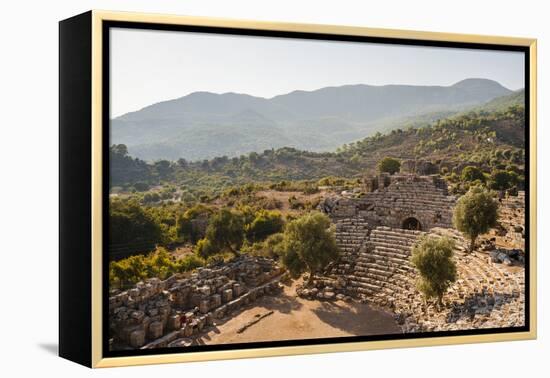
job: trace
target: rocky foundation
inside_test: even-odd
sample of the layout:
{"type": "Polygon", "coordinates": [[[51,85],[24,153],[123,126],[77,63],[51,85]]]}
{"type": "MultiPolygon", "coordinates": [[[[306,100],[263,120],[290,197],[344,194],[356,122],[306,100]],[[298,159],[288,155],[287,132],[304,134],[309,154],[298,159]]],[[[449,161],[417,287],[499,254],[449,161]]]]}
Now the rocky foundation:
{"type": "Polygon", "coordinates": [[[188,277],[175,275],[163,281],[153,278],[139,283],[133,288],[113,296],[109,298],[109,325],[111,338],[110,343],[112,350],[164,348],[191,345],[190,337],[199,332],[205,327],[213,325],[215,321],[231,315],[244,305],[251,303],[261,296],[274,294],[280,291],[279,281],[284,270],[271,259],[246,256],[242,256],[230,262],[206,268],[200,268],[188,277]]]}

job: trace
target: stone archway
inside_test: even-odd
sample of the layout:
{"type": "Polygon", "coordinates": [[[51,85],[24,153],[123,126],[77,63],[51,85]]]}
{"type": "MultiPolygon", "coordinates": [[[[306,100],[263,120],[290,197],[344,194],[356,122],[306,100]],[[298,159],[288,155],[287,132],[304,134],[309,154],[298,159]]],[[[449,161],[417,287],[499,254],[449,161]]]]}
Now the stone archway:
{"type": "Polygon", "coordinates": [[[414,230],[421,231],[422,229],[422,225],[420,221],[417,218],[413,217],[409,217],[402,221],[402,229],[410,230],[414,230]]]}

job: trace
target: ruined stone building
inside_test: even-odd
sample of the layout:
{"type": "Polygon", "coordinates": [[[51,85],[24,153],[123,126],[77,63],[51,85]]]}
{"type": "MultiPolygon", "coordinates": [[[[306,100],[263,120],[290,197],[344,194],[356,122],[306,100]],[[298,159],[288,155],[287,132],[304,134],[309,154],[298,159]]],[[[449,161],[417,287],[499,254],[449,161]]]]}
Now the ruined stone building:
{"type": "Polygon", "coordinates": [[[448,195],[446,182],[437,175],[419,176],[410,174],[402,175],[394,175],[382,174],[375,177],[365,179],[365,194],[358,198],[347,198],[343,197],[327,199],[321,207],[334,221],[352,218],[357,218],[367,223],[370,227],[383,226],[413,230],[428,230],[434,227],[452,227],[452,211],[456,197],[448,195]]]}
{"type": "MultiPolygon", "coordinates": [[[[456,197],[448,195],[446,182],[436,175],[422,176],[412,174],[384,175],[365,179],[365,193],[358,197],[341,196],[327,199],[321,206],[321,210],[328,214],[336,225],[336,239],[340,252],[340,259],[331,265],[315,282],[313,288],[303,288],[298,295],[311,299],[325,299],[354,297],[391,310],[396,316],[404,332],[412,332],[524,325],[524,276],[521,270],[509,271],[488,261],[488,256],[477,252],[471,254],[466,252],[466,243],[458,231],[452,228],[452,215],[456,197]],[[436,311],[422,300],[422,296],[415,287],[417,275],[410,261],[413,247],[420,237],[428,234],[436,237],[445,236],[455,239],[456,245],[455,257],[459,278],[449,291],[448,298],[453,304],[453,308],[440,312],[436,311]]],[[[507,198],[502,204],[509,212],[521,217],[522,196],[507,198]]]]}
{"type": "Polygon", "coordinates": [[[189,276],[177,274],[163,281],[157,278],[152,278],[138,283],[132,288],[109,297],[109,314],[110,348],[114,350],[123,350],[132,348],[151,349],[155,348],[188,346],[191,342],[190,337],[198,333],[205,327],[213,325],[214,321],[230,314],[242,306],[254,301],[264,295],[277,293],[280,288],[278,282],[284,270],[271,259],[246,256],[241,256],[231,262],[206,268],[200,268],[189,276]]]}
{"type": "Polygon", "coordinates": [[[341,197],[327,199],[321,206],[336,224],[336,240],[341,253],[340,259],[327,270],[327,277],[338,278],[340,283],[346,285],[345,293],[355,297],[370,298],[378,293],[393,293],[397,291],[405,291],[411,288],[411,274],[413,269],[409,261],[412,247],[420,235],[434,228],[452,228],[452,212],[456,198],[448,195],[446,182],[437,175],[421,176],[410,174],[391,175],[382,174],[375,177],[366,178],[364,182],[365,193],[357,198],[341,197]]]}

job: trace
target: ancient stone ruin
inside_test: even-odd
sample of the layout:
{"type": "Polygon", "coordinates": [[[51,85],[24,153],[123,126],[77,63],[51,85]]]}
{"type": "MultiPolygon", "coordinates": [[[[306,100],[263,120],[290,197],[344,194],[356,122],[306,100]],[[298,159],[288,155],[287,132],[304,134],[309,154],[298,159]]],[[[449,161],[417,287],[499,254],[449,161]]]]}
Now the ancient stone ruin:
{"type": "Polygon", "coordinates": [[[510,245],[515,248],[524,250],[525,246],[525,191],[518,191],[517,195],[515,196],[508,194],[500,200],[500,215],[499,223],[504,229],[502,233],[498,236],[502,237],[502,243],[510,245]]]}
{"type": "MultiPolygon", "coordinates": [[[[310,300],[337,300],[366,302],[393,313],[403,332],[418,332],[523,326],[525,322],[525,289],[523,261],[525,233],[524,229],[525,201],[524,192],[503,196],[500,200],[499,226],[480,241],[481,247],[472,253],[467,253],[467,243],[459,232],[452,228],[452,214],[456,199],[448,194],[446,182],[436,175],[420,176],[412,174],[382,175],[365,179],[363,191],[326,198],[320,205],[321,210],[328,214],[336,226],[336,238],[341,257],[313,280],[313,286],[297,288],[297,295],[310,300]],[[445,295],[445,308],[436,308],[434,303],[426,301],[416,287],[417,274],[410,261],[413,245],[424,235],[453,238],[457,244],[454,257],[457,264],[458,278],[445,295]]],[[[198,269],[195,273],[175,275],[163,281],[153,278],[137,284],[133,288],[109,297],[110,349],[117,350],[136,348],[187,347],[207,327],[215,326],[216,321],[234,316],[240,308],[267,294],[279,295],[284,270],[271,259],[243,255],[230,262],[198,269]]]]}
{"type": "Polygon", "coordinates": [[[454,196],[448,195],[446,182],[437,175],[425,176],[419,176],[410,174],[400,175],[382,174],[378,176],[365,179],[365,194],[358,198],[349,198],[343,197],[327,198],[320,208],[329,215],[334,221],[356,218],[368,223],[370,228],[381,225],[397,228],[402,228],[416,230],[425,230],[435,227],[452,227],[452,209],[456,200],[454,196]]]}
{"type": "Polygon", "coordinates": [[[187,277],[182,274],[175,275],[163,281],[153,278],[140,282],[130,289],[109,297],[109,312],[110,346],[112,350],[122,350],[132,348],[147,349],[165,347],[176,347],[190,345],[192,341],[189,337],[201,331],[204,327],[213,325],[216,320],[229,316],[243,306],[254,301],[261,296],[277,293],[280,289],[279,281],[284,270],[272,259],[246,256],[241,256],[230,262],[198,269],[187,277]]]}
{"type": "MultiPolygon", "coordinates": [[[[342,299],[346,300],[355,299],[370,303],[393,312],[404,332],[410,332],[520,326],[524,325],[524,269],[520,266],[509,267],[495,262],[489,254],[481,251],[467,253],[466,242],[458,231],[452,229],[452,214],[455,198],[447,194],[446,183],[437,176],[419,176],[407,174],[394,176],[382,175],[365,181],[366,195],[354,198],[343,196],[327,199],[320,207],[336,222],[336,238],[341,254],[339,261],[329,266],[323,275],[314,281],[314,288],[301,288],[298,293],[303,298],[326,300],[342,299]],[[441,311],[425,301],[415,284],[418,277],[410,261],[412,249],[420,236],[428,234],[435,237],[448,236],[456,241],[455,258],[458,270],[458,279],[446,294],[447,307],[441,311]]],[[[522,195],[513,198],[509,197],[501,201],[501,222],[517,234],[520,230],[518,225],[523,223],[522,206],[522,195]]],[[[508,232],[510,238],[520,239],[518,235],[508,232]]]]}

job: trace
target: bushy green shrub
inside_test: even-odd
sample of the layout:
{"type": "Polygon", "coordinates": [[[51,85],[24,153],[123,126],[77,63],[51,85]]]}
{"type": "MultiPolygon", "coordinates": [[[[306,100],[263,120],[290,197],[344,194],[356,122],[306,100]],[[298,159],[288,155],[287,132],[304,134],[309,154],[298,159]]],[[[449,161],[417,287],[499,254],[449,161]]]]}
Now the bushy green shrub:
{"type": "Polygon", "coordinates": [[[400,161],[394,158],[388,157],[384,158],[378,162],[377,166],[377,170],[381,173],[388,173],[392,175],[398,172],[399,172],[401,164],[400,161]]]}
{"type": "Polygon", "coordinates": [[[136,255],[117,261],[110,262],[109,267],[109,281],[111,289],[117,287],[122,289],[134,284],[142,280],[155,277],[163,280],[176,273],[180,273],[193,270],[205,264],[204,260],[195,255],[188,255],[177,261],[166,249],[159,247],[154,251],[146,255],[136,255]]]}
{"type": "Polygon", "coordinates": [[[201,247],[200,252],[201,257],[206,258],[214,253],[225,252],[229,251],[236,256],[244,240],[244,223],[242,214],[226,209],[221,209],[211,217],[207,228],[204,240],[206,240],[201,247]]]}
{"type": "Polygon", "coordinates": [[[454,210],[453,219],[453,223],[456,229],[463,233],[470,241],[469,251],[473,251],[475,247],[475,243],[478,236],[489,231],[490,228],[495,226],[498,218],[498,204],[494,199],[491,193],[487,190],[478,186],[472,188],[458,200],[454,210]]]}
{"type": "Polygon", "coordinates": [[[144,252],[149,247],[161,242],[163,238],[162,230],[160,224],[151,211],[143,207],[136,200],[127,201],[115,200],[110,202],[109,209],[109,242],[112,247],[121,248],[125,249],[127,253],[144,252]]]}
{"type": "Polygon", "coordinates": [[[283,235],[284,251],[282,261],[292,276],[297,276],[306,271],[309,273],[308,285],[310,283],[314,275],[325,267],[331,262],[336,260],[339,255],[330,221],[328,217],[321,213],[316,212],[307,214],[287,224],[283,235]]]}
{"type": "Polygon", "coordinates": [[[461,178],[463,181],[472,182],[478,180],[482,182],[485,182],[485,177],[482,170],[479,168],[475,166],[467,166],[465,167],[464,167],[461,173],[461,178]]]}
{"type": "Polygon", "coordinates": [[[456,264],[453,259],[454,240],[448,238],[423,237],[414,247],[412,252],[411,261],[414,267],[418,270],[420,277],[417,283],[417,288],[428,298],[437,298],[439,304],[442,304],[442,297],[449,287],[456,279],[457,275],[456,264]]]}
{"type": "Polygon", "coordinates": [[[284,227],[284,220],[280,212],[276,211],[263,210],[259,210],[255,215],[254,220],[247,226],[246,231],[248,239],[252,241],[259,241],[264,239],[270,235],[276,233],[281,232],[284,227]]]}
{"type": "Polygon", "coordinates": [[[516,172],[512,171],[500,170],[496,170],[492,172],[490,179],[490,183],[489,185],[491,189],[498,190],[504,190],[509,189],[513,187],[518,184],[519,180],[519,176],[516,172]]]}

